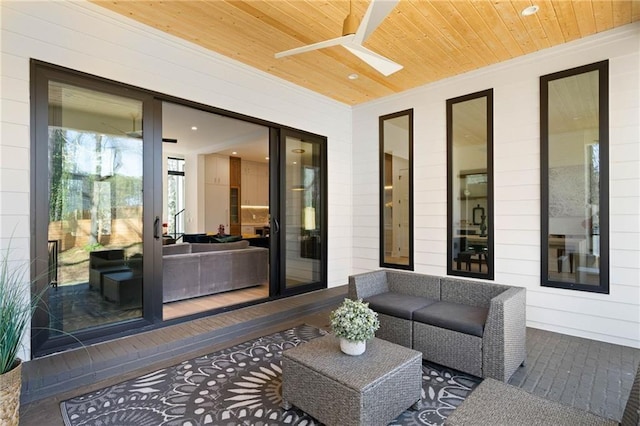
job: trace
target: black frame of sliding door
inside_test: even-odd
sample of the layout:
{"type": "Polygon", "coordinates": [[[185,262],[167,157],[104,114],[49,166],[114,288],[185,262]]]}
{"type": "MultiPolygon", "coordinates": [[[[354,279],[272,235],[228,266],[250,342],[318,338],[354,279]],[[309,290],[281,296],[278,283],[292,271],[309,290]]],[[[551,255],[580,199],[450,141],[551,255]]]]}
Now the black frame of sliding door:
{"type": "Polygon", "coordinates": [[[161,316],[161,305],[159,312],[152,299],[153,287],[159,268],[155,264],[157,254],[161,254],[161,241],[153,238],[153,224],[162,200],[154,192],[153,180],[161,178],[161,169],[154,162],[162,151],[154,146],[159,125],[153,121],[157,106],[153,97],[148,92],[126,85],[35,60],[31,60],[31,92],[32,96],[31,111],[31,170],[31,257],[31,275],[33,280],[32,297],[42,294],[49,285],[46,281],[47,260],[48,208],[41,209],[43,198],[48,199],[48,147],[39,146],[48,142],[48,87],[50,80],[88,89],[142,101],[144,130],[143,139],[143,236],[142,240],[144,257],[143,266],[143,294],[142,316],[134,319],[75,331],[57,336],[50,336],[49,316],[47,298],[40,299],[31,321],[31,352],[35,357],[83,344],[96,342],[138,331],[150,326],[161,316]]]}
{"type": "MultiPolygon", "coordinates": [[[[47,159],[37,155],[36,141],[47,140],[47,125],[38,129],[37,117],[46,117],[48,106],[38,105],[38,100],[41,96],[42,72],[52,73],[64,81],[86,87],[88,81],[92,82],[88,87],[124,96],[143,99],[144,143],[144,211],[143,215],[144,231],[150,236],[142,241],[145,255],[144,276],[147,281],[143,286],[143,317],[77,333],[79,339],[69,336],[42,341],[35,331],[38,321],[42,322],[46,312],[37,312],[33,317],[31,351],[34,357],[84,344],[91,344],[195,319],[274,299],[327,287],[327,137],[294,129],[287,126],[219,108],[149,90],[79,71],[32,59],[30,84],[32,92],[31,115],[31,149],[32,155],[31,164],[32,174],[37,170],[47,170],[47,159]],[[321,142],[321,194],[323,206],[321,213],[322,226],[320,231],[321,243],[321,280],[316,282],[283,292],[284,284],[280,285],[281,268],[284,262],[280,252],[281,243],[274,236],[270,242],[270,294],[267,298],[228,307],[206,311],[170,320],[162,320],[162,241],[153,237],[153,226],[156,216],[161,217],[163,200],[161,195],[162,169],[162,102],[169,102],[264,126],[269,128],[270,146],[270,158],[278,161],[270,161],[270,205],[272,238],[274,227],[274,220],[284,208],[277,195],[282,189],[280,150],[280,136],[285,134],[321,142]],[[149,155],[152,161],[146,161],[149,155]]],[[[48,211],[35,208],[41,192],[48,190],[46,185],[32,177],[30,207],[32,220],[30,233],[47,235],[47,227],[41,225],[43,218],[48,219],[48,211]]],[[[36,277],[47,257],[46,245],[38,248],[36,239],[32,237],[31,256],[33,260],[32,277],[36,277]]]]}
{"type": "Polygon", "coordinates": [[[327,288],[327,255],[328,251],[327,230],[328,219],[327,208],[327,137],[285,128],[281,129],[272,129],[270,135],[271,155],[278,160],[270,162],[270,172],[275,173],[276,179],[272,178],[270,183],[271,241],[271,251],[272,265],[277,265],[277,268],[271,268],[270,278],[271,294],[275,298],[299,294],[320,289],[327,288]],[[292,137],[320,145],[320,167],[321,171],[320,184],[320,194],[322,206],[320,216],[322,221],[319,234],[320,238],[320,280],[290,288],[286,287],[286,258],[283,254],[286,250],[286,206],[286,162],[286,137],[292,137]]]}

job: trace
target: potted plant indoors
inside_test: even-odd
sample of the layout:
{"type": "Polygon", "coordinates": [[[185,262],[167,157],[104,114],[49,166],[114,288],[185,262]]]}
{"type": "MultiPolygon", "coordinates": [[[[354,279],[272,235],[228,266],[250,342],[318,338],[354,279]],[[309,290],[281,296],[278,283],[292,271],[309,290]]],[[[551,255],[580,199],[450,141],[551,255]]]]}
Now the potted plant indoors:
{"type": "Polygon", "coordinates": [[[21,361],[18,357],[18,352],[25,330],[29,326],[33,309],[29,296],[25,294],[24,288],[25,284],[25,277],[24,268],[12,268],[8,258],[11,249],[7,248],[2,250],[0,258],[0,425],[19,425],[19,407],[21,387],[21,361]]]}
{"type": "Polygon", "coordinates": [[[343,303],[335,310],[330,313],[330,322],[334,335],[340,338],[340,346],[342,351],[349,355],[360,355],[366,350],[366,341],[374,337],[374,333],[380,326],[377,313],[368,307],[368,303],[358,300],[345,299],[343,303]]]}

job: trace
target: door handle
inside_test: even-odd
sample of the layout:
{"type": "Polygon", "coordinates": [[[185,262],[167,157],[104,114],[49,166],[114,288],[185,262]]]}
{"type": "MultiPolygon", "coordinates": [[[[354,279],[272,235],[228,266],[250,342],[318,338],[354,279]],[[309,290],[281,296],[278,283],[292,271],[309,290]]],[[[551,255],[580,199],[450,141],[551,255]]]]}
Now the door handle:
{"type": "Polygon", "coordinates": [[[280,226],[278,221],[275,217],[273,220],[274,228],[274,230],[276,234],[279,233],[280,229],[280,226]]]}
{"type": "Polygon", "coordinates": [[[155,239],[159,239],[160,237],[159,230],[160,220],[159,216],[156,216],[154,222],[154,237],[155,239]]]}

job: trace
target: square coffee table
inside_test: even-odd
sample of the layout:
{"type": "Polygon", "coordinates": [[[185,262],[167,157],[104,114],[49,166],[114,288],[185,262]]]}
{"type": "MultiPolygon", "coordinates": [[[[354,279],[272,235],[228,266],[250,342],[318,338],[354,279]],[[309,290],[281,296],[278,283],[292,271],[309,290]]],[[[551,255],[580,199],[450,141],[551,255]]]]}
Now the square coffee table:
{"type": "Polygon", "coordinates": [[[357,356],[346,355],[340,351],[339,341],[334,335],[326,335],[282,352],[282,408],[289,409],[294,405],[326,425],[386,425],[408,408],[416,408],[421,399],[422,383],[422,354],[414,350],[376,338],[369,340],[364,354],[357,356]]]}

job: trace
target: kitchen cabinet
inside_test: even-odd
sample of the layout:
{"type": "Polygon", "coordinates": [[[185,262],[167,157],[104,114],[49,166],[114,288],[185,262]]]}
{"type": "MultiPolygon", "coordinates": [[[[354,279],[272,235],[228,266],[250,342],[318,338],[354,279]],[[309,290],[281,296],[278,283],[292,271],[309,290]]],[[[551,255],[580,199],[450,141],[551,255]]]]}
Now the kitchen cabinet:
{"type": "Polygon", "coordinates": [[[241,187],[242,183],[241,176],[241,158],[237,157],[229,157],[229,193],[230,215],[230,228],[227,232],[232,235],[241,235],[241,213],[240,209],[241,199],[241,187]]]}
{"type": "Polygon", "coordinates": [[[268,163],[261,163],[249,161],[242,161],[241,176],[241,195],[242,205],[247,206],[268,206],[269,200],[269,176],[268,163]]]}
{"type": "Polygon", "coordinates": [[[228,228],[230,223],[229,218],[230,203],[229,192],[229,183],[230,177],[229,162],[229,158],[213,154],[204,155],[204,192],[205,214],[205,232],[217,232],[220,224],[228,228]]]}
{"type": "Polygon", "coordinates": [[[241,187],[241,158],[237,157],[229,157],[229,182],[230,186],[235,187],[241,187]]]}
{"type": "Polygon", "coordinates": [[[230,173],[229,158],[213,154],[205,155],[205,169],[204,167],[205,184],[229,185],[230,173]]]}
{"type": "Polygon", "coordinates": [[[217,232],[220,224],[224,224],[226,229],[229,225],[229,209],[230,205],[229,201],[229,188],[225,185],[219,185],[207,183],[205,186],[205,232],[217,232]]]}

